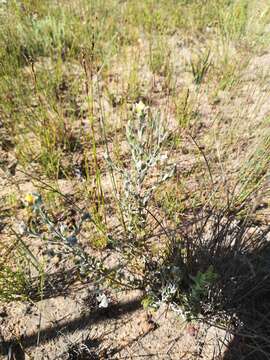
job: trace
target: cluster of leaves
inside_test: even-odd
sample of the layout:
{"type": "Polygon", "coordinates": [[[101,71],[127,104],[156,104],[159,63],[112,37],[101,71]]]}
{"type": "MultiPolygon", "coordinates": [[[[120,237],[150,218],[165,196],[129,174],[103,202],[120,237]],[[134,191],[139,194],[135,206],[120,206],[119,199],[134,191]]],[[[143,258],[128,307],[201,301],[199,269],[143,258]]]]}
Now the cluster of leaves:
{"type": "Polygon", "coordinates": [[[115,165],[108,154],[107,159],[112,171],[120,175],[122,187],[122,191],[119,196],[119,201],[128,232],[133,236],[145,228],[147,223],[147,208],[155,190],[164,182],[173,176],[176,165],[170,165],[166,164],[167,156],[162,151],[168,135],[166,131],[160,113],[154,116],[150,113],[149,108],[140,101],[134,108],[133,116],[128,122],[126,129],[126,137],[130,152],[130,161],[129,168],[120,168],[115,165]],[[157,177],[153,180],[153,173],[159,164],[157,177]]]}
{"type": "Polygon", "coordinates": [[[202,315],[205,304],[208,302],[209,296],[218,279],[218,275],[214,267],[210,265],[205,271],[195,270],[195,275],[191,275],[194,269],[189,269],[189,260],[186,254],[186,250],[181,241],[172,240],[168,251],[163,258],[162,262],[153,264],[153,262],[145,278],[146,295],[143,302],[144,307],[157,309],[162,304],[166,304],[174,311],[182,317],[189,321],[202,315]]]}

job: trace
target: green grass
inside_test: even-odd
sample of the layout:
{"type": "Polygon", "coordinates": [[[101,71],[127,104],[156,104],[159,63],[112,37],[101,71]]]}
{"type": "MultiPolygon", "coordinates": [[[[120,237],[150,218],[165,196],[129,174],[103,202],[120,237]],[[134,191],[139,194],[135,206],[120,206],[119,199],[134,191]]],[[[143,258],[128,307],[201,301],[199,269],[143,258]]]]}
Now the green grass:
{"type": "Polygon", "coordinates": [[[210,50],[208,50],[204,53],[198,55],[194,60],[192,59],[190,63],[191,68],[195,84],[200,85],[205,77],[209,69],[211,64],[210,57],[210,50]]]}

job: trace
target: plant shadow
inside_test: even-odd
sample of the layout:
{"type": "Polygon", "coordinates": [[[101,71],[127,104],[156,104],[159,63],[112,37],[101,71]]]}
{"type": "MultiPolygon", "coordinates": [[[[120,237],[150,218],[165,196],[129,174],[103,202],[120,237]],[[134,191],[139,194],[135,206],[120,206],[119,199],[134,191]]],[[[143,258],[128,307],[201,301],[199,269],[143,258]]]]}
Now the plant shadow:
{"type": "Polygon", "coordinates": [[[49,326],[37,332],[19,338],[12,341],[0,341],[0,355],[9,356],[10,349],[15,349],[14,352],[20,356],[18,359],[24,359],[24,351],[37,344],[37,339],[39,339],[39,345],[56,339],[61,336],[71,333],[78,330],[90,328],[93,324],[97,324],[105,321],[109,319],[117,319],[128,313],[132,313],[141,307],[141,298],[135,298],[133,300],[116,304],[112,304],[107,308],[100,308],[84,313],[80,316],[70,321],[62,322],[53,326],[49,326]]]}
{"type": "MultiPolygon", "coordinates": [[[[42,290],[40,287],[40,278],[39,276],[32,280],[31,285],[27,291],[28,297],[32,301],[38,301],[47,299],[59,296],[66,296],[70,293],[71,289],[74,290],[74,285],[79,278],[79,274],[77,269],[74,266],[73,268],[66,270],[61,269],[50,274],[45,274],[44,281],[42,285],[42,290]]],[[[79,285],[83,287],[83,284],[79,285]]]]}
{"type": "MultiPolygon", "coordinates": [[[[266,243],[264,247],[247,255],[246,260],[246,264],[239,264],[239,274],[243,273],[235,285],[237,289],[232,303],[230,307],[236,309],[234,317],[238,320],[237,326],[235,326],[233,339],[228,345],[227,351],[224,356],[224,360],[242,359],[255,360],[265,360],[270,359],[270,244],[266,243]],[[249,281],[247,279],[249,273],[249,281]]],[[[230,305],[227,302],[227,308],[230,305]]]]}
{"type": "Polygon", "coordinates": [[[211,285],[207,294],[200,304],[201,311],[206,322],[222,328],[227,332],[226,339],[222,339],[226,346],[226,350],[223,354],[223,360],[246,359],[263,360],[270,359],[270,236],[270,226],[260,226],[253,223],[248,216],[240,217],[226,211],[217,213],[212,210],[201,216],[196,215],[198,221],[187,227],[187,231],[183,235],[184,246],[187,250],[187,274],[194,276],[199,272],[207,272],[210,267],[217,275],[217,280],[211,285]]]}

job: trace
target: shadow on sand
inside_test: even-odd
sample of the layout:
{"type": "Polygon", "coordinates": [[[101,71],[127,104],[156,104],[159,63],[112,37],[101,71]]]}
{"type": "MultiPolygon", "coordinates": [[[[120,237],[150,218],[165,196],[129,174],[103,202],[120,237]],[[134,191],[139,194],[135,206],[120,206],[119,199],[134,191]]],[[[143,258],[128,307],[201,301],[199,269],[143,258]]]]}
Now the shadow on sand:
{"type": "Polygon", "coordinates": [[[74,332],[76,330],[87,328],[94,324],[100,323],[109,319],[117,319],[127,313],[132,313],[141,307],[141,299],[138,298],[131,301],[117,304],[112,304],[109,308],[103,309],[98,309],[85,314],[71,321],[61,322],[61,324],[45,328],[38,332],[20,338],[13,342],[6,342],[4,341],[0,342],[0,355],[8,356],[11,348],[16,355],[14,359],[19,360],[24,359],[24,353],[23,349],[26,349],[37,344],[38,337],[40,344],[53,340],[62,335],[74,332]]]}
{"type": "Polygon", "coordinates": [[[195,275],[197,271],[207,271],[210,265],[218,275],[218,279],[211,290],[211,294],[205,301],[204,314],[209,320],[219,317],[227,326],[227,333],[230,340],[226,345],[226,351],[222,360],[270,360],[270,354],[270,226],[264,226],[255,225],[248,217],[240,219],[226,211],[219,214],[212,212],[201,217],[189,227],[183,237],[189,252],[189,261],[188,265],[195,275]]]}

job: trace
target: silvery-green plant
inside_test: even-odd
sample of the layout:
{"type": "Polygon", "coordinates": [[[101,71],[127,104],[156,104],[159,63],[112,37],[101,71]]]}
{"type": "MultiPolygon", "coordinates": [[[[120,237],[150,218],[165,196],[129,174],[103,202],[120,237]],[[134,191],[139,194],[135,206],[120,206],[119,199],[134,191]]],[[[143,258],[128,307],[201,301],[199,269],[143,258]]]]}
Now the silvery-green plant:
{"type": "Polygon", "coordinates": [[[126,128],[126,138],[130,154],[130,163],[128,168],[120,168],[114,164],[108,153],[107,159],[111,169],[120,175],[122,186],[122,193],[120,194],[119,201],[124,217],[128,232],[132,235],[146,227],[147,223],[147,208],[156,188],[171,177],[173,176],[175,169],[175,165],[168,165],[167,160],[167,155],[164,150],[164,146],[168,136],[163,119],[160,113],[151,114],[150,109],[141,101],[134,105],[132,116],[128,122],[126,128]]]}
{"type": "Polygon", "coordinates": [[[46,210],[40,195],[35,193],[31,194],[27,194],[24,200],[24,204],[31,209],[34,218],[38,220],[39,226],[35,227],[26,225],[25,223],[18,224],[17,233],[20,238],[24,237],[41,238],[46,249],[45,253],[50,257],[60,257],[62,260],[66,257],[71,257],[82,276],[92,280],[97,292],[100,292],[99,287],[108,282],[121,288],[132,288],[135,283],[131,284],[130,277],[123,272],[125,264],[120,263],[112,269],[105,266],[103,259],[91,255],[85,251],[79,239],[83,224],[88,221],[92,222],[95,226],[95,221],[88,212],[82,212],[79,218],[72,227],[66,225],[64,222],[55,220],[50,216],[46,210]]]}
{"type": "Polygon", "coordinates": [[[211,266],[204,272],[198,272],[195,277],[188,275],[190,279],[190,286],[188,291],[184,290],[185,286],[184,283],[185,265],[180,263],[181,264],[164,264],[154,272],[146,274],[148,285],[146,288],[146,295],[143,303],[145,307],[149,307],[157,309],[163,304],[168,305],[170,309],[183,318],[189,321],[194,317],[201,316],[201,309],[205,310],[207,305],[211,310],[211,304],[205,305],[205,300],[209,293],[211,287],[216,281],[218,276],[211,266]]]}

